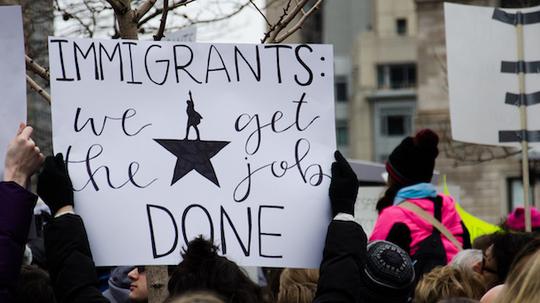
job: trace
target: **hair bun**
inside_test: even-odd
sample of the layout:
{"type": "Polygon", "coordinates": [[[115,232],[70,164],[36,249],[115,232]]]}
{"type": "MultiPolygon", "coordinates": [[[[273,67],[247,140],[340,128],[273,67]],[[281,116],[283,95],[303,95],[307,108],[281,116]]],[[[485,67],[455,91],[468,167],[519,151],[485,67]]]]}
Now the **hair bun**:
{"type": "Polygon", "coordinates": [[[185,260],[188,260],[193,263],[199,263],[207,259],[214,259],[217,255],[217,247],[213,245],[213,243],[205,239],[201,236],[200,236],[189,242],[187,247],[182,255],[185,260]]]}
{"type": "Polygon", "coordinates": [[[439,137],[435,132],[430,129],[425,128],[419,131],[416,135],[413,140],[414,140],[415,145],[417,145],[424,148],[437,148],[438,143],[439,141],[439,137]]]}

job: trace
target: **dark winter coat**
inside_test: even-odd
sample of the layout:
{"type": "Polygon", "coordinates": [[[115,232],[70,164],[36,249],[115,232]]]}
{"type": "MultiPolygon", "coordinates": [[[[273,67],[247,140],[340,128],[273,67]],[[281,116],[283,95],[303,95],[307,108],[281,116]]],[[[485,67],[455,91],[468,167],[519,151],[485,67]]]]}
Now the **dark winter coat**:
{"type": "Polygon", "coordinates": [[[70,214],[66,214],[50,220],[45,229],[45,247],[51,279],[58,303],[110,303],[101,293],[98,287],[98,280],[89,245],[85,228],[82,220],[78,215],[70,214]]]}
{"type": "Polygon", "coordinates": [[[12,302],[14,289],[21,267],[26,242],[33,213],[33,209],[38,197],[14,182],[0,182],[0,302],[12,302]]]}

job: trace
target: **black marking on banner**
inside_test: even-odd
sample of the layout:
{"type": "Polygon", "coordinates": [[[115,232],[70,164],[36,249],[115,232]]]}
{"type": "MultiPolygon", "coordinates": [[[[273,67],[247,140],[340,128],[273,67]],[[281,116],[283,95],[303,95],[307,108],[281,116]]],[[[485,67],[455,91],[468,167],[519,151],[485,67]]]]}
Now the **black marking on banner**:
{"type": "Polygon", "coordinates": [[[532,61],[528,62],[522,61],[502,61],[501,64],[501,72],[504,73],[512,73],[516,74],[521,73],[540,73],[540,61],[532,61]]]}
{"type": "Polygon", "coordinates": [[[504,131],[499,131],[499,142],[503,143],[516,142],[526,141],[529,142],[540,142],[540,131],[536,130],[537,131],[517,130],[508,130],[504,131]]]}
{"type": "Polygon", "coordinates": [[[505,103],[508,104],[516,106],[528,106],[538,104],[540,103],[540,91],[529,94],[522,94],[506,93],[505,103]]]}
{"type": "Polygon", "coordinates": [[[540,11],[531,12],[527,13],[518,12],[514,14],[515,13],[508,13],[500,9],[496,8],[493,13],[492,19],[508,24],[513,25],[526,25],[531,24],[540,23],[540,11]]]}

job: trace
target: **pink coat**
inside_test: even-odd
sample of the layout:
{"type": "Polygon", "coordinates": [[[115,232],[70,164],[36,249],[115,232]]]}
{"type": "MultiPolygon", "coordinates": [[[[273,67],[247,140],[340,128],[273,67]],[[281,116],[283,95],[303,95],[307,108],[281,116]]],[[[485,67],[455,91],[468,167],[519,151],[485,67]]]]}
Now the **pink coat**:
{"type": "MultiPolygon", "coordinates": [[[[419,242],[431,235],[433,226],[419,217],[411,211],[397,206],[392,206],[384,209],[379,215],[369,240],[386,240],[389,232],[394,224],[400,222],[405,223],[410,230],[412,239],[410,252],[413,256],[417,251],[419,242]]],[[[463,244],[463,229],[461,223],[461,219],[455,207],[455,203],[452,197],[439,194],[443,199],[442,210],[442,224],[455,236],[457,240],[463,244]]],[[[433,215],[434,211],[434,204],[431,200],[425,199],[408,199],[407,201],[412,202],[427,212],[433,215]]],[[[450,262],[454,256],[458,253],[458,249],[443,235],[441,234],[442,241],[447,255],[447,262],[450,262]]]]}

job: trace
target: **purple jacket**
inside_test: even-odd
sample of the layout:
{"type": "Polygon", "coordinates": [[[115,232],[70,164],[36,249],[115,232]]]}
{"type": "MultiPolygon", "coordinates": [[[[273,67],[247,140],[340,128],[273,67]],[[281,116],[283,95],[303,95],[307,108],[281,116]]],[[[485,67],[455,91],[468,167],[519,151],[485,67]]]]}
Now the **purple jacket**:
{"type": "Polygon", "coordinates": [[[14,288],[20,271],[23,255],[35,204],[38,197],[14,182],[0,182],[0,302],[12,302],[11,292],[14,288]]]}

